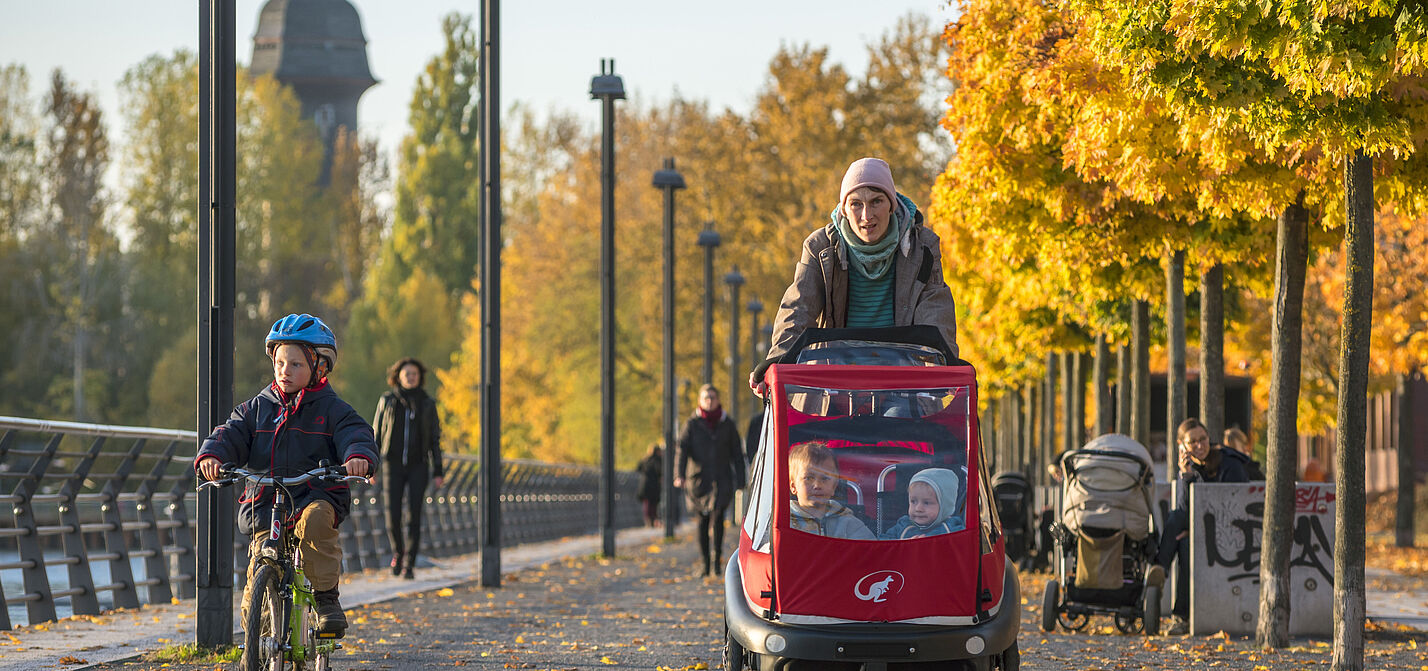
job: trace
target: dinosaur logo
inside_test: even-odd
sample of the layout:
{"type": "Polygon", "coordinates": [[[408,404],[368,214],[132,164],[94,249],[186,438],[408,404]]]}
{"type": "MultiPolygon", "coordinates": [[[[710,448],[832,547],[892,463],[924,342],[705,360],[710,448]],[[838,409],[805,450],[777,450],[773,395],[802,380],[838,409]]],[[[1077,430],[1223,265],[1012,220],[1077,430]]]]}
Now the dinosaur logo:
{"type": "Polygon", "coordinates": [[[861,578],[855,585],[854,594],[860,600],[878,603],[884,602],[888,596],[899,593],[902,589],[904,578],[900,572],[885,570],[868,574],[861,578]],[[864,587],[866,583],[866,592],[864,587]]]}

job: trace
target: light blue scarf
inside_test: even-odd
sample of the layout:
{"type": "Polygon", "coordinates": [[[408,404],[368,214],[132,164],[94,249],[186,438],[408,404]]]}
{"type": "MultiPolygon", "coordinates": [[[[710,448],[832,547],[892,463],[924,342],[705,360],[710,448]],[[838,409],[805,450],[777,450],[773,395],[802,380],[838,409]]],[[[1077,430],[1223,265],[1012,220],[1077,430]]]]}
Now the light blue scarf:
{"type": "Polygon", "coordinates": [[[852,230],[851,223],[841,211],[841,207],[836,208],[830,215],[843,241],[847,245],[852,266],[859,275],[871,280],[881,279],[894,265],[895,257],[899,242],[912,224],[916,210],[915,204],[902,194],[898,194],[892,216],[892,225],[882,239],[870,244],[862,242],[852,230]]]}

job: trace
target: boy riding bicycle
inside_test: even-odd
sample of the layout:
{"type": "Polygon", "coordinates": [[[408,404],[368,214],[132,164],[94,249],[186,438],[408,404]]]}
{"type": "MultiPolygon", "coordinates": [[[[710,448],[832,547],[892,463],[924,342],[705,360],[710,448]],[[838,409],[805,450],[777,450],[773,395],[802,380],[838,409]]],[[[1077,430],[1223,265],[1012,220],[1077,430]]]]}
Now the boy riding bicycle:
{"type": "MultiPolygon", "coordinates": [[[[378,457],[372,427],[334,393],[326,381],[337,359],[335,336],[320,318],[296,313],[276,321],[266,339],[266,349],[274,367],[274,382],[255,397],[235,408],[230,418],[203,442],[194,464],[205,481],[218,479],[221,465],[231,463],[278,476],[295,476],[319,466],[321,462],[342,462],[350,476],[371,476],[378,457]]],[[[320,632],[341,634],[347,625],[337,590],[342,558],[338,527],[349,513],[351,497],[347,484],[312,480],[303,488],[294,488],[291,509],[295,515],[284,522],[294,528],[305,572],[314,592],[320,632]]],[[[273,491],[248,482],[239,500],[238,523],[240,532],[251,535],[250,556],[259,556],[272,512],[273,491]]],[[[249,601],[246,587],[243,604],[249,601]]]]}

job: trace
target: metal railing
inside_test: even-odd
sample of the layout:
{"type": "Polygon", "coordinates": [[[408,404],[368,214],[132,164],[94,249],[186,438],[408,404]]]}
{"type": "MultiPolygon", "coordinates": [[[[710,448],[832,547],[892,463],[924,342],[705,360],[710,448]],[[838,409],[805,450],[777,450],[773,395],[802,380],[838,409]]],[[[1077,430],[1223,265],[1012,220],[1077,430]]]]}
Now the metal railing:
{"type": "MultiPolygon", "coordinates": [[[[107,608],[130,608],[194,596],[196,509],[192,460],[198,438],[194,432],[0,417],[0,499],[11,503],[11,516],[0,515],[0,631],[13,628],[11,608],[23,603],[25,623],[55,621],[63,610],[76,615],[95,615],[107,608]]],[[[594,467],[502,460],[502,546],[597,533],[599,471],[594,467]]],[[[438,558],[475,552],[481,547],[479,532],[478,460],[468,455],[447,455],[444,486],[428,490],[423,526],[422,554],[438,558]]],[[[350,518],[342,525],[345,570],[352,571],[388,566],[390,555],[382,480],[369,487],[355,486],[350,518]]],[[[632,473],[616,473],[617,525],[622,528],[640,525],[642,517],[635,495],[638,477],[632,473]]],[[[247,560],[247,538],[235,541],[235,584],[241,587],[247,560]]]]}

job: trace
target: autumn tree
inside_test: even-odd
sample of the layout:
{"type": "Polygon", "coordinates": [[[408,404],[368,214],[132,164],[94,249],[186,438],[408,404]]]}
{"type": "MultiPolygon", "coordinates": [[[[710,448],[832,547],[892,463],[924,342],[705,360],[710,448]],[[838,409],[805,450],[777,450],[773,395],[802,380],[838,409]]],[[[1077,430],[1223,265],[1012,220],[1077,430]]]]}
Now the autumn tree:
{"type": "MultiPolygon", "coordinates": [[[[1121,66],[1139,84],[1163,91],[1176,115],[1209,118],[1214,125],[1246,132],[1268,151],[1323,156],[1342,165],[1344,205],[1328,200],[1327,214],[1343,218],[1348,259],[1340,369],[1337,468],[1339,507],[1335,546],[1335,668],[1363,668],[1363,450],[1372,274],[1373,156],[1392,190],[1408,194],[1419,180],[1419,138],[1412,129],[1422,126],[1427,108],[1420,92],[1428,30],[1417,5],[1406,3],[1351,3],[1332,6],[1294,1],[1232,7],[1168,0],[1154,3],[1072,3],[1092,19],[1101,56],[1121,66]]],[[[1257,641],[1269,647],[1287,646],[1289,527],[1293,506],[1292,448],[1272,413],[1261,586],[1261,608],[1257,641]]],[[[1299,258],[1303,237],[1298,233],[1302,198],[1284,209],[1280,257],[1287,261],[1299,258]]],[[[1289,272],[1283,285],[1291,288],[1303,273],[1289,272]]],[[[1276,354],[1296,360],[1298,352],[1276,349],[1276,354]]]]}

